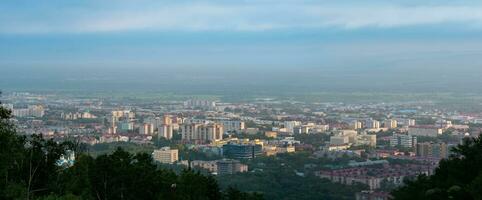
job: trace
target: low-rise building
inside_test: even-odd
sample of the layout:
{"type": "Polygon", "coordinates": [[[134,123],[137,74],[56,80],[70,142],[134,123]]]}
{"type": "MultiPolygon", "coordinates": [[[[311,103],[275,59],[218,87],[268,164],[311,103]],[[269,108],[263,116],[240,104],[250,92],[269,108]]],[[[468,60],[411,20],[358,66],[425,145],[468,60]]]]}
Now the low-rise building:
{"type": "Polygon", "coordinates": [[[362,135],[357,135],[356,140],[357,138],[355,145],[358,146],[365,146],[376,147],[377,141],[377,136],[373,134],[360,134],[362,135]]]}
{"type": "Polygon", "coordinates": [[[162,163],[171,164],[177,161],[178,161],[178,150],[176,149],[172,149],[169,147],[163,147],[163,148],[156,150],[152,153],[152,156],[154,160],[159,162],[162,163]]]}
{"type": "Polygon", "coordinates": [[[216,160],[212,161],[195,160],[190,162],[190,167],[193,168],[199,168],[204,169],[214,174],[217,174],[217,162],[216,160]]]}
{"type": "Polygon", "coordinates": [[[271,138],[276,138],[277,136],[277,132],[275,131],[265,131],[265,136],[271,138]]]}
{"type": "Polygon", "coordinates": [[[349,137],[344,135],[335,135],[330,137],[330,145],[339,145],[348,144],[349,142],[349,137]]]}
{"type": "Polygon", "coordinates": [[[433,126],[410,126],[408,129],[408,134],[410,135],[417,136],[436,137],[442,134],[443,130],[443,129],[433,126]]]}
{"type": "MultiPolygon", "coordinates": [[[[415,177],[421,174],[430,174],[433,168],[425,165],[417,164],[395,165],[390,165],[386,163],[378,163],[378,160],[376,164],[383,164],[382,167],[370,167],[362,166],[331,170],[323,170],[315,172],[315,176],[322,178],[327,179],[333,182],[342,184],[347,185],[353,185],[359,183],[369,186],[370,190],[375,190],[381,188],[383,182],[390,183],[396,185],[401,185],[406,177],[415,177]]],[[[371,163],[363,163],[363,165],[374,164],[370,162],[371,163]]]]}
{"type": "Polygon", "coordinates": [[[244,164],[240,163],[241,162],[236,160],[222,159],[224,160],[219,160],[216,162],[217,166],[217,174],[220,175],[232,174],[246,172],[248,171],[248,166],[244,164]]]}
{"type": "Polygon", "coordinates": [[[396,147],[411,148],[415,147],[417,143],[417,137],[412,135],[406,134],[393,134],[390,139],[390,146],[392,147],[396,147]]]}
{"type": "Polygon", "coordinates": [[[256,157],[260,155],[262,155],[262,145],[254,144],[240,144],[228,143],[230,144],[223,145],[223,155],[230,158],[241,159],[251,159],[256,157]]]}

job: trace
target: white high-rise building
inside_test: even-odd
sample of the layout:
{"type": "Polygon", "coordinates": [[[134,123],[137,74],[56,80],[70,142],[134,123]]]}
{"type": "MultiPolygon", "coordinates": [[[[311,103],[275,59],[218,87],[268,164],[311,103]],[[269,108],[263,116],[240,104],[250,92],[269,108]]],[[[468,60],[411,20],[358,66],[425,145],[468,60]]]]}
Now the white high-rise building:
{"type": "Polygon", "coordinates": [[[15,109],[14,108],[12,112],[15,117],[43,117],[45,113],[45,110],[43,106],[39,105],[29,105],[28,108],[15,109]]]}
{"type": "Polygon", "coordinates": [[[224,120],[219,122],[223,125],[225,131],[234,131],[238,133],[245,129],[245,123],[243,121],[235,120],[224,120]]]}
{"type": "Polygon", "coordinates": [[[415,126],[416,124],[416,123],[415,119],[407,119],[407,121],[406,125],[409,126],[415,126]]]}
{"type": "Polygon", "coordinates": [[[353,120],[355,121],[352,121],[350,126],[352,126],[350,127],[356,130],[357,129],[362,129],[363,127],[361,122],[357,120],[353,120]]]}
{"type": "Polygon", "coordinates": [[[173,133],[173,127],[172,125],[168,125],[164,124],[159,126],[158,127],[158,136],[161,137],[165,138],[166,139],[172,139],[173,133]]]}
{"type": "Polygon", "coordinates": [[[29,114],[34,117],[43,117],[45,113],[44,107],[40,105],[30,105],[32,106],[28,106],[28,109],[30,113],[29,114]]]}
{"type": "Polygon", "coordinates": [[[184,124],[180,126],[180,130],[182,137],[183,140],[190,141],[211,141],[222,140],[224,132],[224,128],[222,124],[212,123],[206,124],[193,123],[189,124],[184,124]]]}
{"type": "Polygon", "coordinates": [[[374,129],[379,129],[380,127],[380,122],[376,120],[375,120],[371,119],[373,120],[368,120],[367,123],[367,128],[374,129]]]}
{"type": "Polygon", "coordinates": [[[139,128],[139,134],[144,135],[152,135],[154,132],[154,128],[153,124],[149,123],[145,123],[140,127],[139,128]]]}
{"type": "Polygon", "coordinates": [[[398,127],[398,123],[397,120],[393,119],[389,119],[384,122],[385,128],[394,129],[398,127]]]}

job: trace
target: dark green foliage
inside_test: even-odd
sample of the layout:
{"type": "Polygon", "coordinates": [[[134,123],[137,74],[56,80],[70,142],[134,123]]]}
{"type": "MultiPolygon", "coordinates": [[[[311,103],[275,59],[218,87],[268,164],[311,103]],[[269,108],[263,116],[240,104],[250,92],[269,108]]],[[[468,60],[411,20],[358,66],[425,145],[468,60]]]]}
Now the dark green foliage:
{"type": "Polygon", "coordinates": [[[218,200],[223,199],[223,195],[220,190],[216,181],[213,177],[201,175],[200,173],[189,170],[184,170],[178,176],[172,170],[159,169],[154,163],[150,155],[143,153],[133,155],[119,148],[113,153],[109,155],[102,155],[95,158],[85,155],[81,155],[77,160],[75,165],[63,172],[64,179],[62,183],[64,187],[62,191],[87,199],[175,199],[198,200],[218,200]]]}
{"type": "Polygon", "coordinates": [[[241,192],[235,188],[231,187],[226,188],[225,199],[230,200],[249,200],[247,199],[254,200],[262,200],[263,198],[263,196],[261,194],[257,193],[245,193],[241,192]]]}
{"type": "Polygon", "coordinates": [[[40,136],[36,135],[29,137],[18,136],[13,126],[9,121],[11,113],[0,106],[0,199],[5,200],[23,199],[56,200],[111,200],[123,199],[128,200],[141,200],[174,199],[187,200],[262,199],[262,196],[240,192],[234,193],[230,191],[223,193],[219,188],[217,181],[212,177],[188,170],[182,171],[179,176],[171,170],[161,169],[154,163],[150,155],[145,153],[132,154],[119,148],[111,154],[106,154],[95,157],[85,154],[77,155],[76,162],[72,167],[66,168],[57,166],[56,162],[66,150],[76,149],[75,145],[69,142],[57,143],[52,140],[46,140],[40,136]]]}
{"type": "MultiPolygon", "coordinates": [[[[314,176],[313,171],[319,170],[322,165],[329,163],[335,165],[346,163],[344,160],[327,160],[312,158],[309,156],[312,154],[305,152],[300,152],[291,154],[279,154],[275,157],[260,157],[246,162],[254,172],[242,173],[220,176],[217,177],[221,186],[227,190],[229,195],[230,187],[234,187],[242,191],[255,191],[262,194],[267,199],[296,200],[327,199],[353,199],[356,192],[367,189],[364,185],[347,186],[330,182],[330,181],[314,176]],[[297,171],[305,174],[304,176],[295,174],[297,171]],[[308,169],[305,165],[315,165],[308,169]]],[[[237,191],[231,191],[232,194],[237,191]]]]}
{"type": "Polygon", "coordinates": [[[46,140],[36,134],[28,138],[27,137],[17,136],[14,128],[8,121],[10,116],[9,112],[0,107],[0,147],[0,181],[0,199],[30,199],[47,194],[59,187],[58,182],[61,168],[56,166],[56,162],[65,151],[71,147],[71,143],[57,143],[51,140],[46,140]]]}
{"type": "Polygon", "coordinates": [[[456,153],[447,160],[442,160],[434,175],[430,176],[419,176],[416,180],[407,182],[406,186],[399,188],[392,193],[395,199],[422,199],[426,200],[461,199],[467,200],[476,199],[482,199],[482,141],[480,137],[475,139],[467,139],[463,145],[460,145],[452,150],[456,153]]]}

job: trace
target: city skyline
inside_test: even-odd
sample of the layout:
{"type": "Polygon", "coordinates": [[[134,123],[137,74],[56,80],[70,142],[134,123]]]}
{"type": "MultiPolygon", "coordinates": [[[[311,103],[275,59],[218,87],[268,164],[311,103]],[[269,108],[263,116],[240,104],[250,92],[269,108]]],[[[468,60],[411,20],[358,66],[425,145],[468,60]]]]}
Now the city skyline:
{"type": "Polygon", "coordinates": [[[80,0],[58,1],[3,0],[0,4],[0,151],[0,199],[117,199],[134,200],[171,199],[176,200],[351,199],[355,200],[442,199],[479,199],[482,195],[482,53],[482,2],[471,0],[363,0],[240,0],[80,0]]]}

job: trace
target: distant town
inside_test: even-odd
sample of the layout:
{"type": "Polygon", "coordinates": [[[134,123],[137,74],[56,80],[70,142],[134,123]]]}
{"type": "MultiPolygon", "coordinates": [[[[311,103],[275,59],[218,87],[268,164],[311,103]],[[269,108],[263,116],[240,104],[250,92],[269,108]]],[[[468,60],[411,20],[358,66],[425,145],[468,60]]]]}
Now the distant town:
{"type": "MultiPolygon", "coordinates": [[[[4,107],[11,110],[19,133],[26,135],[38,134],[55,141],[73,141],[82,145],[83,150],[93,155],[107,152],[119,146],[135,152],[148,152],[158,164],[175,169],[192,169],[216,176],[223,186],[223,179],[230,179],[232,184],[237,182],[240,189],[256,191],[248,183],[252,175],[288,173],[295,177],[309,179],[315,178],[332,184],[355,188],[351,198],[362,199],[390,199],[390,191],[404,184],[404,180],[412,179],[421,174],[431,175],[441,159],[448,158],[453,147],[463,142],[465,138],[478,137],[482,131],[482,113],[470,113],[444,108],[427,101],[419,101],[392,103],[358,103],[328,102],[310,103],[272,98],[257,98],[243,102],[225,102],[212,98],[194,97],[183,100],[136,101],[134,97],[128,100],[103,98],[76,98],[59,94],[18,92],[6,92],[0,97],[4,107]],[[273,168],[268,161],[273,160],[280,166],[273,168]]],[[[75,152],[71,152],[60,159],[58,165],[71,166],[75,161],[75,152]]],[[[276,194],[267,193],[266,199],[277,198],[276,194]]]]}

